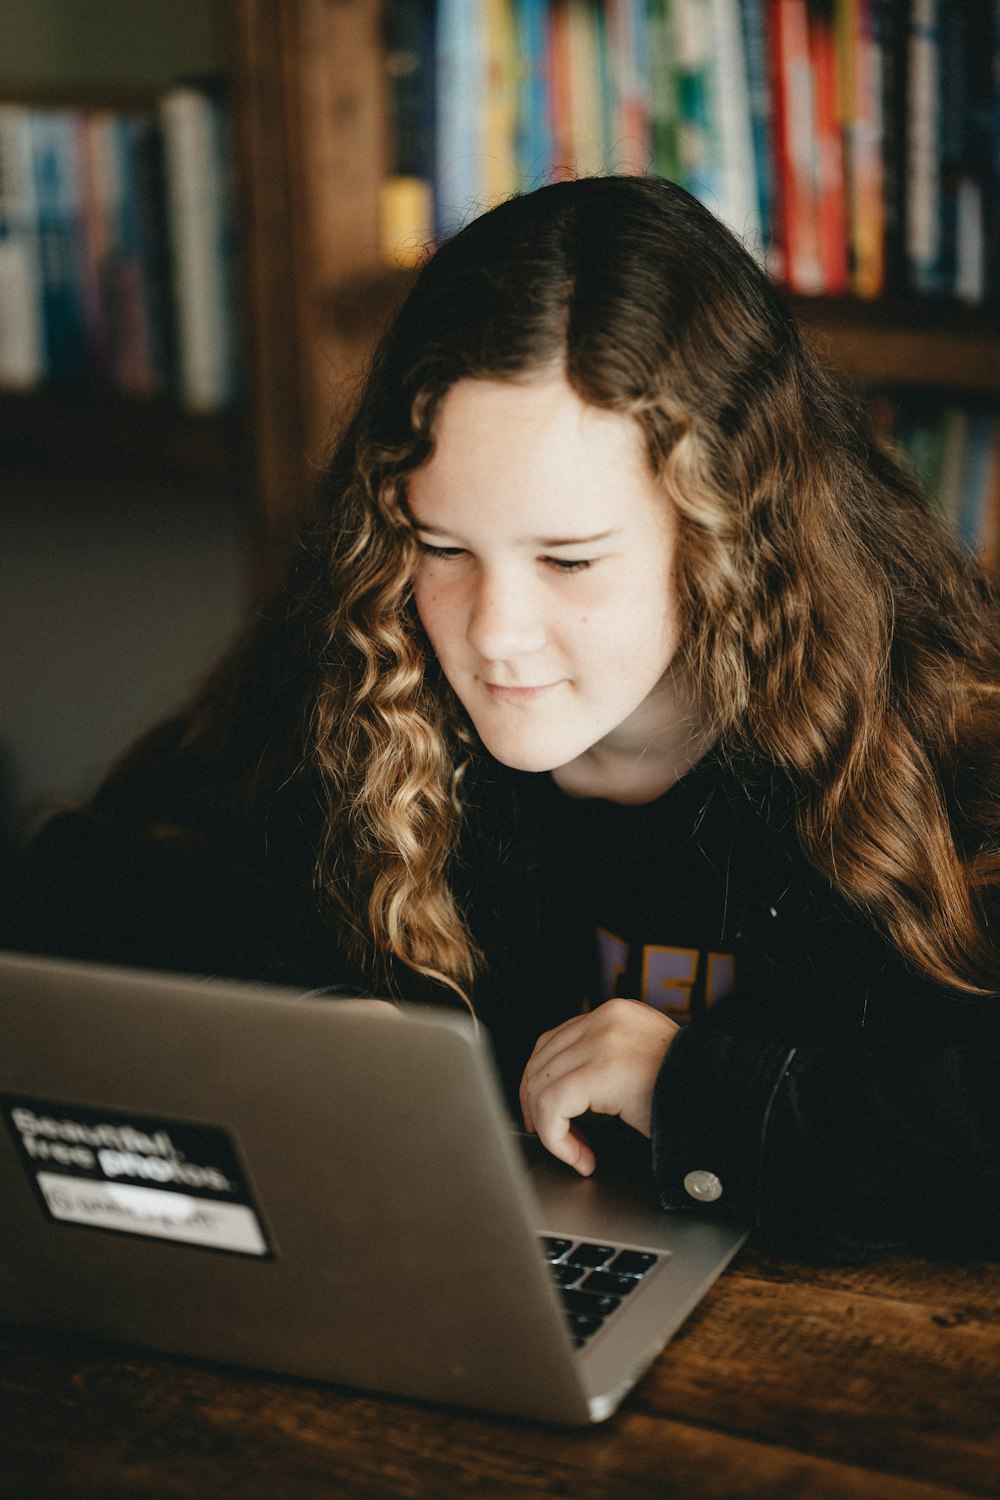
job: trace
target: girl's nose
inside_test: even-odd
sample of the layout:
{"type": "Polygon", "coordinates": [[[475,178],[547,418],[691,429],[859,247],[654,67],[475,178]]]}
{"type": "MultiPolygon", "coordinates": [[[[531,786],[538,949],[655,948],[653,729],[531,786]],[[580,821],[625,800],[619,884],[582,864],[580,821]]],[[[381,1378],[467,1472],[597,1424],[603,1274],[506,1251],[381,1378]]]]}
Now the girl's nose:
{"type": "Polygon", "coordinates": [[[476,589],[469,618],[467,637],[475,652],[485,661],[502,662],[539,650],[545,644],[546,632],[540,610],[529,589],[518,589],[500,580],[482,579],[476,589]]]}

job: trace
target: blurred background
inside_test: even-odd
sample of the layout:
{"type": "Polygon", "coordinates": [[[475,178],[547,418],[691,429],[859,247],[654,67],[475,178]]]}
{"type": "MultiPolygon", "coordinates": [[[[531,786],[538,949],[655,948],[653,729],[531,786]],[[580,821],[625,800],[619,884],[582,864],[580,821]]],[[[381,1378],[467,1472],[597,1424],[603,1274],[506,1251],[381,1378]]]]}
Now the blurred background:
{"type": "Polygon", "coordinates": [[[653,171],[682,182],[730,225],[788,294],[810,337],[854,384],[963,540],[996,569],[1000,544],[1000,15],[995,0],[898,0],[193,0],[0,0],[0,852],[26,834],[55,802],[84,796],[133,737],[184,699],[274,579],[377,337],[428,247],[487,205],[516,189],[578,172],[653,171]]]}
{"type": "MultiPolygon", "coordinates": [[[[36,820],[51,799],[84,794],[126,743],[185,695],[234,631],[244,606],[248,542],[247,500],[229,474],[171,467],[166,456],[134,451],[128,431],[116,432],[110,419],[129,425],[116,393],[96,394],[81,381],[45,395],[30,350],[25,372],[0,408],[0,803],[7,839],[36,820]],[[103,433],[81,432],[99,418],[92,406],[104,398],[110,408],[103,433]],[[75,398],[82,410],[64,411],[75,398]]],[[[157,99],[181,77],[221,74],[225,57],[224,25],[218,6],[186,0],[0,0],[0,99],[43,110],[86,103],[130,107],[157,99]]],[[[12,216],[15,169],[7,129],[0,202],[12,216]]],[[[0,314],[6,327],[16,312],[4,302],[20,297],[7,268],[0,275],[0,314]]]]}

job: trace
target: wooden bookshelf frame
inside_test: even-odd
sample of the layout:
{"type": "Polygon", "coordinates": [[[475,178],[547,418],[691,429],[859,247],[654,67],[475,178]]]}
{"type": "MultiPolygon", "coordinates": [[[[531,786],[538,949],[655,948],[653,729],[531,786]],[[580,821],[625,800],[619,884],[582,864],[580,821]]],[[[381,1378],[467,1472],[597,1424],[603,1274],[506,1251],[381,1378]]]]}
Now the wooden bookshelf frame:
{"type": "Polygon", "coordinates": [[[129,397],[110,392],[90,394],[44,387],[30,392],[0,392],[0,462],[6,467],[31,466],[53,476],[100,477],[112,480],[167,478],[236,487],[242,472],[245,441],[241,412],[237,409],[219,414],[193,415],[164,397],[129,397]]]}
{"type": "Polygon", "coordinates": [[[380,42],[381,0],[228,0],[242,246],[242,263],[249,367],[248,418],[254,441],[257,502],[265,551],[280,551],[313,486],[350,404],[376,329],[367,316],[346,325],[329,316],[329,302],[377,266],[380,185],[385,171],[385,104],[380,42]]]}
{"type": "Polygon", "coordinates": [[[860,386],[1000,397],[1000,318],[996,309],[986,310],[953,303],[888,297],[868,302],[846,299],[792,299],[792,305],[804,329],[822,354],[860,386]]]}
{"type": "MultiPolygon", "coordinates": [[[[211,417],[192,416],[165,400],[132,401],[112,395],[73,397],[43,390],[25,396],[0,394],[0,453],[44,465],[117,473],[132,483],[170,472],[237,486],[246,493],[257,584],[269,580],[349,409],[372,344],[409,284],[411,273],[394,271],[379,261],[379,203],[387,162],[387,95],[381,38],[382,0],[222,0],[228,40],[228,66],[234,122],[245,389],[234,411],[211,417]]],[[[872,301],[791,298],[791,305],[820,352],[856,384],[871,389],[949,394],[992,401],[1000,399],[1000,312],[916,298],[872,301]]],[[[72,91],[14,97],[12,102],[127,108],[153,104],[148,93],[72,91]]]]}

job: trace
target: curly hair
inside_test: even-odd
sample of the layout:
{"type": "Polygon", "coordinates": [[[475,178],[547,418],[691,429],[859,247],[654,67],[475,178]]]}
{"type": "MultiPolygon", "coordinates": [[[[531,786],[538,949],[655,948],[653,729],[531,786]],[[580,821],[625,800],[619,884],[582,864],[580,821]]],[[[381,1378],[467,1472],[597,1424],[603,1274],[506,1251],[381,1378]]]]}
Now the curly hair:
{"type": "MultiPolygon", "coordinates": [[[[1000,614],[990,581],[932,514],[914,483],[875,438],[857,401],[805,348],[787,304],[743,246],[680,187],[655,178],[611,177],[562,182],[513,198],[470,223],[426,262],[376,352],[355,416],[333,459],[283,594],[282,609],[259,629],[251,653],[289,710],[279,734],[281,777],[308,784],[316,887],[342,942],[382,982],[393,959],[466,993],[480,962],[453,888],[463,816],[462,780],[476,749],[474,733],[441,674],[421,630],[409,588],[417,555],[406,510],[406,477],[432,454],[436,413],[449,388],[462,378],[520,378],[556,368],[584,401],[633,417],[643,432],[652,469],[679,518],[678,577],[683,659],[703,717],[724,749],[769,767],[786,788],[802,851],[833,888],[880,927],[916,972],[972,994],[996,989],[997,956],[987,929],[986,894],[1000,879],[1000,614]]],[[[263,776],[256,761],[253,796],[262,807],[277,795],[277,775],[263,776]]]]}

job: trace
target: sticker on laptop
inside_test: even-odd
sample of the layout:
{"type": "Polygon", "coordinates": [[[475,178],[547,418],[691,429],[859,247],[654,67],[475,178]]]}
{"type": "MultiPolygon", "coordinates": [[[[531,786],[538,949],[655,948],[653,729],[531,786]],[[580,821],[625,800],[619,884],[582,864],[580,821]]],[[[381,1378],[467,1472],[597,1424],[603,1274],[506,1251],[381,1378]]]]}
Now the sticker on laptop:
{"type": "Polygon", "coordinates": [[[232,1141],[221,1127],[161,1120],[113,1110],[101,1110],[23,1097],[2,1096],[0,1109],[29,1177],[48,1216],[56,1221],[257,1257],[271,1257],[272,1251],[232,1141]]]}

